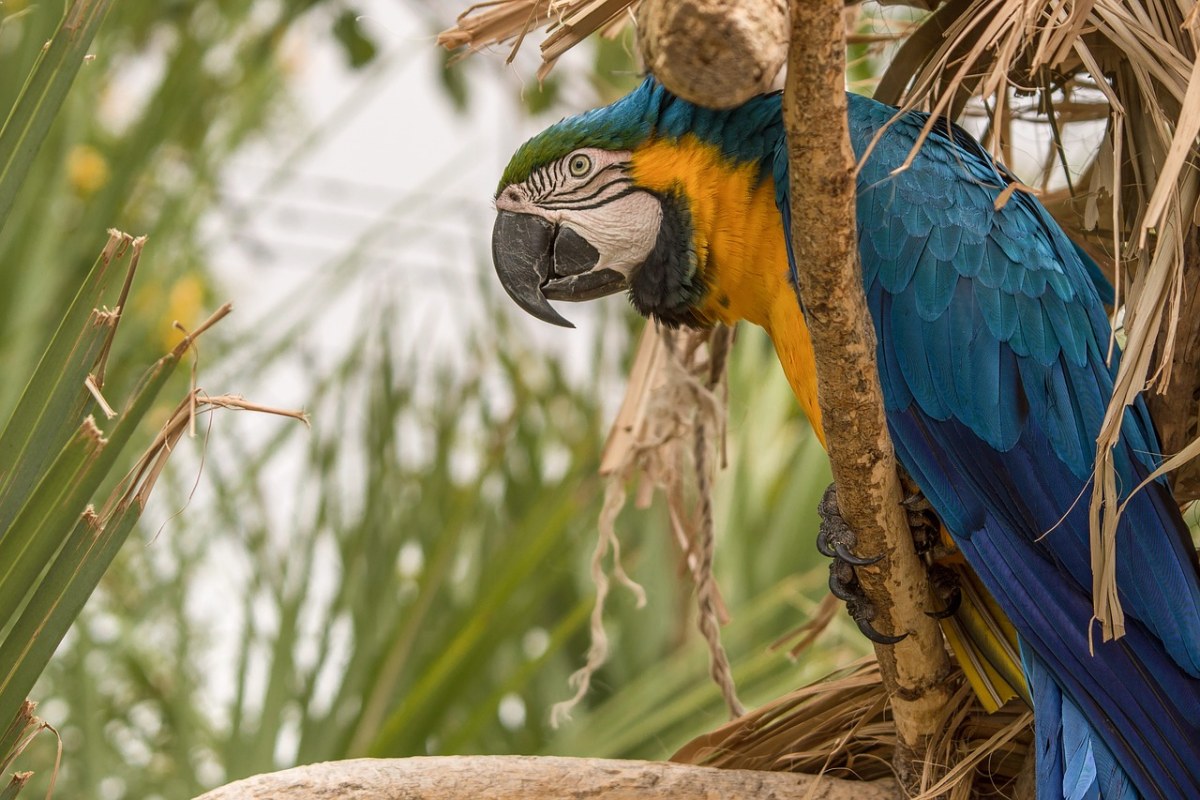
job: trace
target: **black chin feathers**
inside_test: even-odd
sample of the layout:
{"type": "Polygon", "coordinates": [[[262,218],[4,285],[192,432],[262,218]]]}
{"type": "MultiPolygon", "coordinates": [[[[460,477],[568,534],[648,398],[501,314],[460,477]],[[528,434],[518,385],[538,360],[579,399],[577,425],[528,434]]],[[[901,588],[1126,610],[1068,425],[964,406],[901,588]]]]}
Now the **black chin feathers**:
{"type": "Polygon", "coordinates": [[[710,324],[695,313],[707,290],[703,280],[695,251],[691,215],[681,189],[676,189],[657,195],[662,207],[662,221],[654,248],[640,267],[633,271],[629,292],[630,302],[642,316],[653,317],[669,328],[676,328],[680,326],[705,327],[710,324]]]}

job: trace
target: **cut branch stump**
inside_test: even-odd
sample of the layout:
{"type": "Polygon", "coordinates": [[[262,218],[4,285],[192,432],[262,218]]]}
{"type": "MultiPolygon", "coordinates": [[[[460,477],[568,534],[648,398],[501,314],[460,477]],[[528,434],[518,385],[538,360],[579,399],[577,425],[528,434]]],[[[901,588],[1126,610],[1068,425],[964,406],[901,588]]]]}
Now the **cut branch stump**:
{"type": "Polygon", "coordinates": [[[788,30],[787,0],[742,0],[734,4],[726,0],[642,0],[636,12],[638,45],[647,68],[672,93],[698,105],[713,108],[734,108],[758,94],[771,90],[787,56],[788,30]]]}

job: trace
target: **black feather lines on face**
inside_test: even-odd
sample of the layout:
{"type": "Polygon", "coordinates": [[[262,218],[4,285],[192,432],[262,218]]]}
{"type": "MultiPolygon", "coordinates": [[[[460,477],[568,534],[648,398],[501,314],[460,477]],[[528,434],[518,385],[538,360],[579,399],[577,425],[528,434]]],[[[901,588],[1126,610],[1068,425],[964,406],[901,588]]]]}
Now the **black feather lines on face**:
{"type": "Polygon", "coordinates": [[[695,251],[691,216],[681,186],[664,193],[656,194],[662,206],[662,221],[654,247],[643,264],[632,273],[629,292],[630,301],[641,315],[654,317],[669,328],[676,328],[680,326],[705,327],[712,324],[697,315],[698,307],[707,291],[695,251]]]}

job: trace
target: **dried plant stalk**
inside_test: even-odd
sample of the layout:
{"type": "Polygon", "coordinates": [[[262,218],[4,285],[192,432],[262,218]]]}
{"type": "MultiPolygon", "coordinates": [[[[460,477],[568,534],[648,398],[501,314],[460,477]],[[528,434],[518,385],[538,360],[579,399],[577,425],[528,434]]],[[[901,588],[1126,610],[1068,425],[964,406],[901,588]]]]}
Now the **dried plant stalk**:
{"type": "MultiPolygon", "coordinates": [[[[893,703],[883,685],[878,661],[867,657],[817,682],[795,691],[717,729],[692,740],[671,757],[674,761],[733,769],[801,772],[858,781],[874,781],[893,775],[897,751],[902,747],[896,734],[893,703]]],[[[914,788],[920,800],[931,800],[935,797],[1011,798],[1026,769],[1032,743],[1031,713],[1014,703],[993,714],[985,714],[969,687],[959,678],[952,685],[953,692],[941,715],[941,725],[928,750],[930,757],[914,788]],[[953,769],[945,770],[940,766],[954,764],[953,769]]]]}
{"type": "Polygon", "coordinates": [[[542,64],[538,72],[539,81],[547,75],[559,57],[597,30],[614,37],[620,28],[612,23],[619,21],[638,0],[492,0],[471,6],[457,18],[455,26],[439,34],[437,44],[449,50],[462,50],[466,55],[496,44],[513,42],[505,63],[511,63],[530,31],[545,25],[549,34],[540,46],[542,64]]]}
{"type": "Polygon", "coordinates": [[[744,713],[720,636],[720,627],[729,617],[713,573],[715,538],[712,499],[715,453],[724,458],[726,399],[725,371],[733,331],[720,325],[713,331],[669,332],[650,322],[643,330],[623,403],[614,421],[601,458],[600,474],[607,479],[605,499],[598,524],[599,535],[591,566],[592,579],[598,589],[590,624],[591,643],[585,664],[570,677],[574,695],[552,709],[552,723],[559,724],[586,695],[593,675],[607,660],[608,641],[602,620],[610,585],[609,573],[637,596],[639,607],[645,603],[645,592],[623,570],[615,521],[627,500],[626,485],[641,481],[637,504],[645,508],[657,488],[666,496],[671,530],[680,546],[697,591],[698,624],[709,649],[712,678],[721,690],[732,718],[744,713]],[[610,550],[612,567],[604,566],[610,550]]]}

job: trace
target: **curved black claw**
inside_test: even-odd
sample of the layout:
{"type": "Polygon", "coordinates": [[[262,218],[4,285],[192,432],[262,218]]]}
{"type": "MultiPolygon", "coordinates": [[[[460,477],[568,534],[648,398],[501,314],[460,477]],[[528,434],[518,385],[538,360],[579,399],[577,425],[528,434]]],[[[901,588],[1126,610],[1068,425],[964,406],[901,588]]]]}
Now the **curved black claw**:
{"type": "Polygon", "coordinates": [[[909,634],[907,632],[899,635],[888,635],[880,633],[873,628],[868,620],[864,619],[856,619],[857,626],[865,637],[876,643],[886,645],[893,645],[907,638],[909,634]]]}
{"type": "Polygon", "coordinates": [[[925,614],[937,620],[942,620],[953,616],[958,611],[962,604],[963,595],[960,588],[954,587],[951,591],[950,595],[947,601],[947,608],[940,611],[926,611],[925,614]]]}
{"type": "Polygon", "coordinates": [[[845,565],[840,565],[836,562],[830,565],[830,576],[828,584],[831,593],[836,597],[848,603],[864,601],[858,581],[851,568],[845,565]]]}
{"type": "Polygon", "coordinates": [[[947,607],[941,611],[930,611],[924,612],[930,617],[940,620],[953,616],[961,606],[963,598],[961,587],[957,574],[951,569],[943,565],[935,564],[929,570],[931,585],[934,592],[947,603],[947,607]]]}
{"type": "Polygon", "coordinates": [[[856,623],[863,635],[875,643],[889,645],[903,640],[908,634],[893,636],[882,634],[872,627],[871,622],[876,616],[874,607],[865,595],[854,568],[871,565],[881,560],[882,556],[867,558],[856,556],[851,550],[855,543],[854,533],[842,518],[837,503],[835,487],[831,485],[826,491],[818,507],[821,523],[820,532],[817,538],[817,548],[824,556],[831,557],[829,587],[832,594],[846,603],[847,610],[856,623]]]}
{"type": "Polygon", "coordinates": [[[881,555],[870,557],[860,557],[853,554],[845,543],[839,542],[834,545],[834,551],[837,557],[850,564],[856,566],[865,566],[872,565],[879,562],[884,557],[881,555]]]}
{"type": "Polygon", "coordinates": [[[830,537],[829,526],[825,524],[824,517],[816,541],[816,546],[819,552],[824,556],[828,558],[836,558],[836,553],[829,543],[830,537]]]}
{"type": "Polygon", "coordinates": [[[826,490],[818,506],[818,512],[821,518],[820,530],[816,542],[817,548],[824,556],[840,560],[855,566],[866,566],[874,564],[881,560],[883,556],[869,557],[858,557],[850,550],[856,544],[856,536],[842,517],[838,505],[835,485],[831,484],[826,490]]]}

